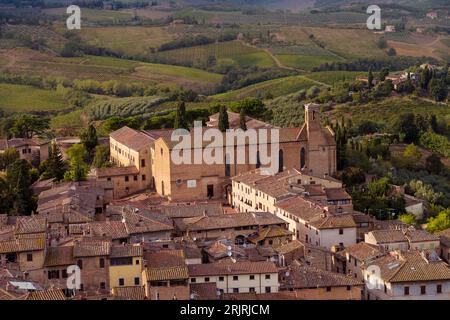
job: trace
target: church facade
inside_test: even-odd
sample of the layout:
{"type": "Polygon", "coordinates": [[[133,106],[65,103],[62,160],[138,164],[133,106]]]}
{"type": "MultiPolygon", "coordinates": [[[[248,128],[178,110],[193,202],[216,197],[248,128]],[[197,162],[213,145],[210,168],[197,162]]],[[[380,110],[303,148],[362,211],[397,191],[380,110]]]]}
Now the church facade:
{"type": "MultiPolygon", "coordinates": [[[[266,144],[269,157],[278,160],[276,172],[281,172],[289,168],[294,168],[306,174],[321,177],[330,176],[336,172],[336,146],[333,132],[330,128],[321,126],[320,106],[316,104],[307,104],[305,108],[305,124],[300,128],[276,128],[268,125],[255,128],[258,138],[255,146],[250,140],[233,141],[231,149],[224,146],[220,156],[224,159],[213,164],[197,163],[193,159],[195,152],[214,153],[210,142],[194,143],[197,138],[193,130],[185,134],[192,142],[189,150],[182,150],[191,154],[192,160],[184,163],[173,163],[172,152],[178,152],[177,148],[178,140],[173,141],[173,130],[160,130],[142,131],[141,133],[149,138],[144,140],[148,144],[150,151],[147,156],[150,167],[146,173],[151,175],[150,186],[159,194],[168,198],[173,201],[188,201],[212,199],[225,199],[231,188],[231,182],[230,178],[244,172],[265,167],[261,160],[259,151],[262,143],[266,144]],[[278,145],[273,145],[271,140],[272,130],[276,130],[278,135],[278,145]],[[260,139],[261,129],[268,137],[267,142],[260,139]],[[245,161],[238,161],[238,154],[245,154],[245,161]],[[258,150],[255,155],[251,150],[258,150]]],[[[114,139],[115,135],[113,132],[110,137],[111,146],[118,144],[114,139]]],[[[202,128],[203,133],[212,126],[202,128]]],[[[116,159],[111,160],[117,163],[116,159]]],[[[129,128],[125,130],[134,130],[129,128]]]]}

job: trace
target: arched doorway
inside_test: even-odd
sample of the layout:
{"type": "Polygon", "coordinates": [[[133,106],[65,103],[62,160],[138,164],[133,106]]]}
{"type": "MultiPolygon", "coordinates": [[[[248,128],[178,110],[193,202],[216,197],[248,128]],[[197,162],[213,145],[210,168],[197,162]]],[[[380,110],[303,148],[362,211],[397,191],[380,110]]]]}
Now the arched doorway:
{"type": "Polygon", "coordinates": [[[283,172],[284,162],[284,158],[283,151],[281,148],[279,151],[279,165],[278,172],[283,172]]]}
{"type": "Polygon", "coordinates": [[[303,169],[305,167],[306,163],[306,152],[305,148],[301,148],[300,155],[300,169],[303,169]]]}

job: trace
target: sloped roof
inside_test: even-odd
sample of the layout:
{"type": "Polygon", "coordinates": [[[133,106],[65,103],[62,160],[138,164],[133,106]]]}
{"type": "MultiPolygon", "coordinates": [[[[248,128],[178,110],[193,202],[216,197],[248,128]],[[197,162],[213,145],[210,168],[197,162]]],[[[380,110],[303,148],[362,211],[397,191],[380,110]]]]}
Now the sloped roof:
{"type": "Polygon", "coordinates": [[[111,251],[110,258],[135,257],[142,257],[143,253],[143,249],[142,246],[138,245],[118,245],[116,246],[112,246],[111,251]]]}
{"type": "Polygon", "coordinates": [[[293,232],[290,231],[284,228],[277,226],[269,226],[267,227],[262,229],[258,232],[256,236],[250,237],[249,236],[249,241],[256,243],[267,238],[282,237],[293,235],[293,232]]]}
{"type": "Polygon", "coordinates": [[[448,265],[441,260],[433,261],[427,260],[417,251],[412,251],[408,252],[392,254],[373,261],[370,265],[377,265],[380,269],[382,279],[387,282],[418,282],[427,281],[450,280],[450,269],[448,265]]]}
{"type": "Polygon", "coordinates": [[[223,215],[214,217],[203,216],[191,218],[178,219],[175,223],[176,227],[181,231],[192,230],[210,230],[226,228],[231,228],[247,226],[272,225],[283,224],[287,222],[268,212],[255,212],[253,213],[239,213],[227,215],[223,215]]]}
{"type": "Polygon", "coordinates": [[[17,234],[38,233],[45,233],[46,231],[47,226],[46,221],[47,223],[46,218],[36,216],[33,216],[29,217],[18,217],[16,221],[16,228],[15,233],[17,234]]]}
{"type": "Polygon", "coordinates": [[[61,266],[70,265],[74,264],[73,250],[73,246],[60,246],[58,247],[51,247],[47,248],[47,253],[45,259],[44,266],[61,266]]]}
{"type": "Polygon", "coordinates": [[[23,239],[10,240],[4,241],[0,241],[0,253],[9,253],[20,252],[33,251],[44,250],[45,246],[45,238],[39,237],[35,237],[37,238],[23,239]]]}
{"type": "Polygon", "coordinates": [[[201,216],[205,214],[209,216],[218,216],[223,214],[223,209],[221,203],[197,203],[199,204],[183,205],[167,205],[161,206],[161,211],[166,215],[171,218],[183,218],[190,217],[201,216]]]}
{"type": "Polygon", "coordinates": [[[399,242],[406,242],[408,241],[403,231],[401,230],[375,230],[370,232],[373,236],[378,244],[386,243],[399,242]]]}
{"type": "Polygon", "coordinates": [[[125,126],[111,133],[110,134],[110,138],[124,145],[133,150],[138,151],[150,144],[151,144],[155,141],[149,137],[149,136],[143,133],[125,126]]]}
{"type": "Polygon", "coordinates": [[[67,299],[62,290],[46,290],[42,291],[39,291],[29,292],[26,296],[24,300],[67,300],[67,299]]]}
{"type": "Polygon", "coordinates": [[[283,286],[288,288],[299,289],[329,287],[356,286],[362,286],[363,283],[351,277],[341,274],[323,270],[313,267],[303,265],[297,266],[292,265],[289,269],[289,276],[286,277],[287,281],[283,286]]]}
{"type": "Polygon", "coordinates": [[[93,240],[84,239],[84,240],[78,243],[75,243],[73,253],[74,257],[86,257],[105,256],[109,256],[111,251],[111,244],[109,241],[93,240]]]}
{"type": "Polygon", "coordinates": [[[204,264],[200,264],[188,265],[189,273],[189,277],[208,276],[233,275],[275,273],[279,271],[276,266],[273,262],[263,261],[254,262],[242,261],[238,261],[235,263],[230,263],[220,262],[204,264]]]}
{"type": "Polygon", "coordinates": [[[188,279],[189,277],[188,268],[185,266],[176,266],[172,267],[152,268],[147,267],[145,272],[147,276],[148,281],[164,281],[171,280],[188,279]]]}
{"type": "Polygon", "coordinates": [[[361,243],[354,244],[347,247],[343,250],[337,253],[340,255],[344,257],[348,254],[354,258],[360,261],[365,261],[368,259],[374,258],[382,255],[382,253],[378,246],[370,244],[363,242],[359,242],[361,243]]]}
{"type": "Polygon", "coordinates": [[[279,246],[274,247],[275,251],[280,254],[286,254],[292,252],[292,251],[304,248],[304,245],[299,241],[295,239],[295,240],[289,242],[284,244],[280,244],[279,246]]]}
{"type": "Polygon", "coordinates": [[[112,240],[127,238],[128,234],[125,223],[121,221],[104,221],[100,222],[91,222],[86,225],[89,229],[92,236],[104,236],[111,237],[112,240]]]}
{"type": "Polygon", "coordinates": [[[122,287],[116,287],[112,288],[112,294],[115,298],[117,300],[146,300],[145,289],[143,286],[124,286],[122,287]]]}

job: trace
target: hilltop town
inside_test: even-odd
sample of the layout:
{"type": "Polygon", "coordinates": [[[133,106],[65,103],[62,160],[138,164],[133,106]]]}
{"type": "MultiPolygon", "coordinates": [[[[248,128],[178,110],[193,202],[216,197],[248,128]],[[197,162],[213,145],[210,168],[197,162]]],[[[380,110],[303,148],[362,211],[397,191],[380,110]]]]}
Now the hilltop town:
{"type": "Polygon", "coordinates": [[[337,0],[152,0],[126,1],[0,0],[0,300],[181,300],[196,306],[194,301],[355,300],[450,300],[450,5],[442,0],[355,1],[337,0]]]}
{"type": "MultiPolygon", "coordinates": [[[[80,299],[158,300],[329,299],[359,300],[364,299],[450,299],[450,270],[448,265],[450,250],[450,230],[434,234],[397,220],[378,220],[375,216],[354,209],[352,199],[342,182],[334,177],[336,172],[336,144],[332,128],[322,126],[319,104],[305,105],[305,124],[299,128],[280,129],[279,169],[272,175],[263,174],[261,163],[233,165],[226,163],[209,166],[194,164],[174,165],[169,155],[174,142],[170,139],[171,129],[139,131],[125,126],[111,133],[107,143],[114,166],[93,170],[84,181],[55,183],[52,179],[35,182],[33,190],[38,199],[36,210],[29,216],[0,215],[0,299],[51,300],[80,299]],[[81,281],[78,289],[68,286],[69,268],[75,265],[80,269],[81,281]]],[[[19,151],[43,147],[28,140],[3,142],[16,145],[19,151]]],[[[275,130],[273,126],[247,117],[248,128],[275,130]]],[[[221,116],[214,114],[204,129],[214,128],[221,116]]],[[[19,152],[23,160],[27,159],[27,152],[19,152]]],[[[230,112],[230,126],[236,125],[230,112]]]]}

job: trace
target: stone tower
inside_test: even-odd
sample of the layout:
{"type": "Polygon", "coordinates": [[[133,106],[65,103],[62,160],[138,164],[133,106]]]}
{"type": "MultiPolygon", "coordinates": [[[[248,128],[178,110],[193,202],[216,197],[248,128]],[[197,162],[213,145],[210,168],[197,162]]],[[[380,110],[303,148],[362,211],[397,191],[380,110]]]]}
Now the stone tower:
{"type": "Polygon", "coordinates": [[[328,127],[323,127],[321,123],[320,105],[312,103],[305,105],[305,121],[307,136],[307,168],[309,173],[316,176],[333,175],[336,171],[336,145],[334,137],[334,132],[328,127]]]}

